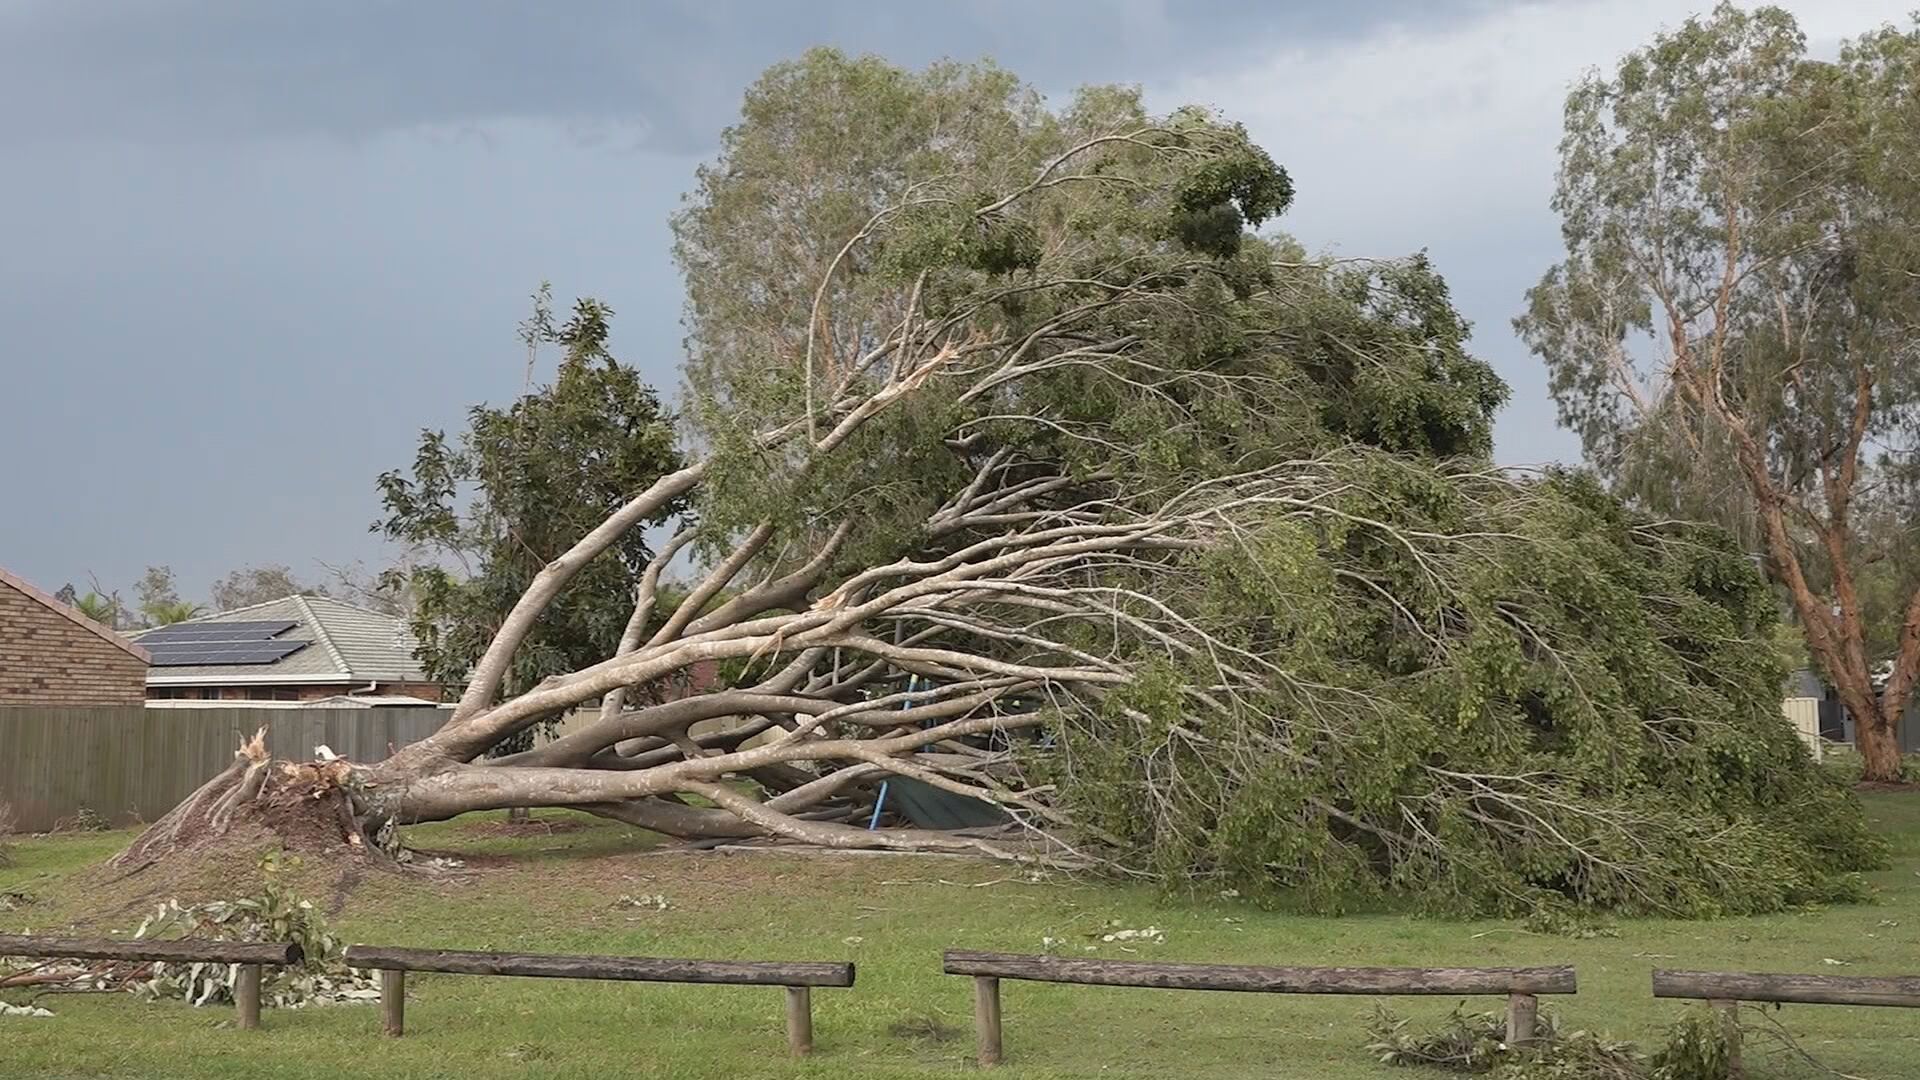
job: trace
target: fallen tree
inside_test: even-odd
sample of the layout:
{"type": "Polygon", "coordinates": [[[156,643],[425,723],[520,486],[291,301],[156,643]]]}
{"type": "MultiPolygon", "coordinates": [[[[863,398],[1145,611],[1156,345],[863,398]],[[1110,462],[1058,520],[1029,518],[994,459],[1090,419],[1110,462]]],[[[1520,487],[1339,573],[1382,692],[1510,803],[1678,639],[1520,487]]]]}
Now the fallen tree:
{"type": "Polygon", "coordinates": [[[692,297],[687,458],[547,562],[497,629],[442,729],[380,762],[273,763],[257,744],[118,858],[135,868],[225,835],[241,820],[287,834],[297,818],[367,851],[394,826],[514,807],[570,807],[682,838],[780,837],[829,847],[956,851],[1035,861],[1070,856],[1130,872],[1294,892],[1326,907],[1398,891],[1453,909],[1511,909],[1553,902],[1698,914],[1842,896],[1877,855],[1850,796],[1818,775],[1782,720],[1765,587],[1737,551],[1709,529],[1632,519],[1588,482],[1502,475],[1487,462],[1504,385],[1465,349],[1466,329],[1425,260],[1335,264],[1250,232],[1292,200],[1287,175],[1237,127],[1193,110],[1149,118],[1133,94],[1093,89],[1055,116],[995,69],[938,68],[918,76],[821,52],[769,73],[678,229],[692,297]],[[576,577],[641,523],[678,504],[693,508],[646,565],[619,641],[604,659],[504,694],[515,655],[576,577]],[[865,827],[885,778],[903,776],[1004,807],[1016,825],[1005,837],[865,827]],[[530,750],[487,757],[554,716],[587,707],[598,719],[530,750]],[[676,604],[659,603],[663,568],[683,549],[700,555],[701,576],[676,604]],[[649,689],[708,663],[728,673],[714,690],[662,702],[649,689]]]}

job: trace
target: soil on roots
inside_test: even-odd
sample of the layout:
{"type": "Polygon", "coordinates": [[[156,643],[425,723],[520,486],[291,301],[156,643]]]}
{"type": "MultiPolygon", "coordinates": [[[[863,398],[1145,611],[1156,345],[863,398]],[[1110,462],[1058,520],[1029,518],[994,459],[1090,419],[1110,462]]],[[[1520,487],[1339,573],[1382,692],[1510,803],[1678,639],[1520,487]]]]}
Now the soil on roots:
{"type": "Polygon", "coordinates": [[[289,770],[262,787],[258,795],[217,818],[201,813],[181,813],[189,803],[154,824],[121,855],[82,874],[91,921],[118,926],[131,912],[174,897],[185,903],[258,894],[264,877],[266,859],[273,856],[279,880],[304,895],[327,898],[336,909],[369,873],[400,872],[402,867],[364,836],[354,818],[345,790],[324,780],[289,770]]]}

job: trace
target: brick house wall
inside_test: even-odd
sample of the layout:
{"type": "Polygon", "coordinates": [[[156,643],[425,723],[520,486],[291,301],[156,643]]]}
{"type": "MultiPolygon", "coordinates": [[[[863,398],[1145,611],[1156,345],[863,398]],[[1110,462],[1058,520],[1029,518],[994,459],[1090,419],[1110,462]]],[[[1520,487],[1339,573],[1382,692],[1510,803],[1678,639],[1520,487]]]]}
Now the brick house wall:
{"type": "Polygon", "coordinates": [[[0,570],[0,706],[38,705],[53,706],[140,705],[145,701],[148,664],[136,648],[109,640],[110,631],[93,625],[15,576],[0,570]]]}

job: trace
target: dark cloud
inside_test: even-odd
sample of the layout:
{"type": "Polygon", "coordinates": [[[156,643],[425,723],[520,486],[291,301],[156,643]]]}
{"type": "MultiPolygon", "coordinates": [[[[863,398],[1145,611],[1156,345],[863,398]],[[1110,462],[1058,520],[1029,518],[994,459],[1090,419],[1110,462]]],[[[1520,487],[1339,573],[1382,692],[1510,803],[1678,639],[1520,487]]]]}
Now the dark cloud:
{"type": "MultiPolygon", "coordinates": [[[[535,283],[550,277],[561,295],[596,294],[616,307],[615,348],[671,396],[678,382],[680,285],[669,257],[667,218],[758,72],[817,43],[884,55],[901,65],[989,55],[1050,93],[1097,81],[1167,87],[1283,55],[1289,64],[1378,39],[1390,23],[1424,36],[1469,23],[1481,3],[1165,0],[1161,2],[785,3],[438,0],[0,0],[0,326],[0,403],[14,406],[0,425],[0,496],[0,541],[0,562],[49,587],[98,575],[123,588],[149,563],[172,563],[189,594],[243,563],[280,562],[311,578],[319,560],[381,564],[374,476],[409,461],[421,426],[459,428],[467,406],[520,391],[526,363],[512,333],[535,283]]],[[[1345,124],[1315,104],[1260,126],[1290,166],[1302,131],[1345,124]]],[[[1229,110],[1250,115],[1270,84],[1264,77],[1223,90],[1229,110]]],[[[1302,204],[1310,216],[1358,198],[1332,178],[1302,204]]],[[[1364,238],[1403,251],[1428,240],[1424,231],[1364,238]]],[[[1303,84],[1316,93],[1352,95],[1313,76],[1303,84]]]]}
{"type": "Polygon", "coordinates": [[[1492,0],[1391,0],[1354,4],[1147,0],[1048,2],[990,0],[937,6],[912,2],[743,3],[588,0],[545,6],[502,0],[344,0],[304,4],[245,0],[44,0],[0,14],[0,128],[15,138],[230,139],[316,133],[352,138],[419,126],[463,125],[501,117],[558,117],[593,128],[604,121],[644,134],[646,146],[674,153],[705,147],[733,113],[742,87],[767,65],[818,43],[883,54],[901,64],[990,55],[1043,88],[1062,89],[1097,81],[1143,82],[1223,64],[1265,44],[1346,39],[1392,22],[1421,24],[1458,18],[1484,8],[1492,0]]]}

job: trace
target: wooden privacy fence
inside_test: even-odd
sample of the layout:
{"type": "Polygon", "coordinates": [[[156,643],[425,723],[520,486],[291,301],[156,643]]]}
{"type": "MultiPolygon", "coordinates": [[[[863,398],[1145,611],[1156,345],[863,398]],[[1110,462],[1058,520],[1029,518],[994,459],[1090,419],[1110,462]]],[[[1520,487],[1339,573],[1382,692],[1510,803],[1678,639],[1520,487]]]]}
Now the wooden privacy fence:
{"type": "Polygon", "coordinates": [[[294,942],[253,943],[213,940],[176,940],[162,941],[79,939],[0,934],[0,956],[48,959],[92,959],[116,961],[231,964],[240,966],[234,987],[240,1029],[257,1029],[260,1025],[260,998],[262,967],[298,964],[304,955],[300,946],[294,942]]]}
{"type": "Polygon", "coordinates": [[[1509,1001],[1507,1038],[1510,1044],[1534,1038],[1539,994],[1575,994],[1576,978],[1573,967],[1519,968],[1435,968],[1267,967],[1235,965],[1135,962],[949,950],[944,955],[945,974],[973,976],[979,1064],[997,1065],[1002,1058],[1000,979],[1147,988],[1303,994],[1427,995],[1508,995],[1509,1001]]]}
{"type": "Polygon", "coordinates": [[[789,1048],[796,1056],[810,1054],[813,1044],[810,990],[814,987],[852,987],[856,973],[851,962],[788,962],[720,961],[579,955],[546,955],[421,949],[350,945],[344,958],[351,967],[379,969],[385,1034],[398,1037],[404,1032],[404,974],[408,971],[507,976],[710,984],[773,986],[784,987],[789,1048]]]}
{"type": "Polygon", "coordinates": [[[229,765],[241,740],[265,726],[269,752],[282,759],[311,760],[320,744],[351,760],[381,760],[391,749],[421,740],[434,731],[448,714],[439,708],[147,708],[130,706],[82,708],[0,707],[0,801],[12,804],[21,832],[47,831],[86,808],[115,824],[156,819],[229,765]]]}
{"type": "Polygon", "coordinates": [[[1743,1075],[1737,1014],[1739,1002],[1827,1004],[1920,1008],[1920,977],[1857,977],[1759,973],[1710,972],[1656,969],[1652,973],[1653,997],[1704,1000],[1715,1009],[1729,1053],[1730,1076],[1737,1080],[1743,1075]]]}

